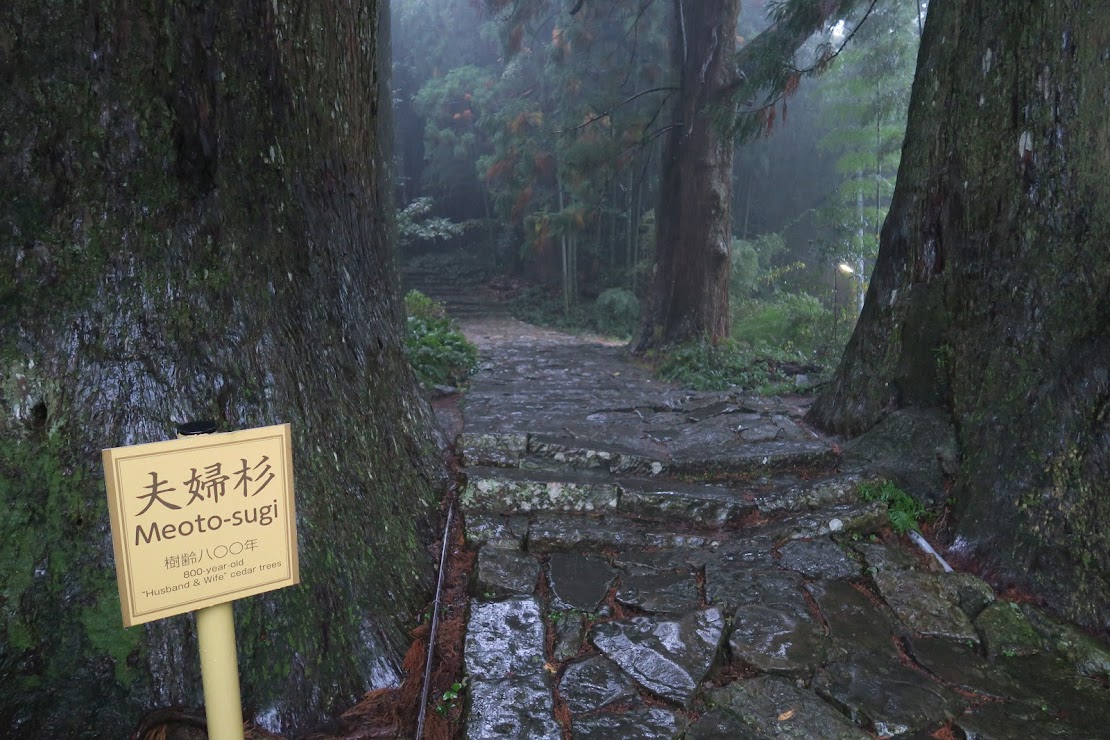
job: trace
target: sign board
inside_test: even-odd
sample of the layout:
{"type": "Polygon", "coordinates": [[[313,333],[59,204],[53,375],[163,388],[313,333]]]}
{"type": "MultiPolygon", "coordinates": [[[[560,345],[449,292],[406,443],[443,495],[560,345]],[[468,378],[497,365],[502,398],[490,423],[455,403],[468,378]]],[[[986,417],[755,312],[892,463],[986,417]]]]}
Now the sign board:
{"type": "Polygon", "coordinates": [[[118,583],[124,626],[131,626],[299,583],[290,428],[287,424],[228,433],[192,436],[170,441],[103,450],[103,456],[118,583]]]}

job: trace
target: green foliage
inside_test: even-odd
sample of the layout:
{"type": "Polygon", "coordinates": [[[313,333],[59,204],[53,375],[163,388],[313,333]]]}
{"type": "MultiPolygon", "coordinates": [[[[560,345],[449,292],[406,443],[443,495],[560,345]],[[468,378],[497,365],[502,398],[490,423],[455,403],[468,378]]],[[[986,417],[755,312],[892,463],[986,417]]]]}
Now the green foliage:
{"type": "Polygon", "coordinates": [[[861,498],[866,501],[881,501],[887,504],[889,521],[893,530],[900,534],[919,529],[919,523],[927,517],[927,511],[921,503],[899,488],[892,481],[878,481],[866,482],[860,485],[858,490],[861,498]]]}
{"type": "Polygon", "coordinates": [[[477,363],[477,348],[460,333],[455,321],[447,316],[443,304],[433,300],[418,291],[410,291],[405,297],[407,328],[405,339],[406,353],[419,381],[426,387],[437,385],[460,385],[473,373],[477,363]]]}
{"type": "Polygon", "coordinates": [[[414,200],[398,212],[397,220],[399,243],[402,249],[421,242],[444,241],[463,234],[469,223],[457,223],[446,218],[429,216],[435,203],[431,197],[421,197],[414,200]]]}
{"type": "Polygon", "coordinates": [[[732,340],[714,346],[704,340],[679,345],[662,358],[656,372],[661,378],[695,390],[722,390],[734,386],[756,392],[769,394],[786,392],[794,388],[793,380],[806,358],[795,350],[751,345],[732,340]]]}
{"type": "Polygon", "coordinates": [[[574,333],[591,331],[594,327],[590,308],[582,303],[575,303],[569,312],[565,310],[562,297],[544,287],[533,287],[523,291],[512,301],[512,312],[515,317],[523,321],[539,326],[554,328],[574,333]]]}
{"type": "Polygon", "coordinates": [[[824,338],[823,333],[829,325],[829,312],[818,299],[806,293],[782,293],[766,301],[749,301],[736,307],[733,329],[733,336],[755,345],[774,345],[796,350],[809,359],[814,359],[824,338]]]}
{"type": "Polygon", "coordinates": [[[461,682],[454,682],[449,689],[443,692],[434,710],[439,714],[444,715],[455,709],[458,705],[458,701],[466,687],[466,678],[461,682]]]}
{"type": "Polygon", "coordinates": [[[611,288],[602,292],[592,307],[593,324],[600,333],[611,336],[626,337],[631,336],[637,325],[640,313],[640,303],[632,292],[623,288],[611,288]]]}

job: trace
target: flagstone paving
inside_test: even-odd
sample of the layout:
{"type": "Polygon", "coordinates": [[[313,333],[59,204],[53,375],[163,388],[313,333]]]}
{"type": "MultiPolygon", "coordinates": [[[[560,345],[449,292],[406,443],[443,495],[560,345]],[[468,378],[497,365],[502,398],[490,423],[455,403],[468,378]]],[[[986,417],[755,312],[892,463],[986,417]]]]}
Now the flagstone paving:
{"type": "Polygon", "coordinates": [[[709,739],[928,737],[942,729],[952,738],[1110,738],[1110,649],[1031,606],[1001,600],[975,575],[943,572],[892,537],[875,537],[886,521],[882,505],[858,501],[857,488],[870,471],[845,469],[833,442],[805,427],[801,402],[731,392],[701,393],[676,390],[628,361],[623,348],[540,330],[504,318],[463,324],[481,351],[481,366],[463,402],[464,428],[457,441],[468,479],[460,497],[468,546],[478,551],[465,647],[468,738],[670,738],[709,739]]]}

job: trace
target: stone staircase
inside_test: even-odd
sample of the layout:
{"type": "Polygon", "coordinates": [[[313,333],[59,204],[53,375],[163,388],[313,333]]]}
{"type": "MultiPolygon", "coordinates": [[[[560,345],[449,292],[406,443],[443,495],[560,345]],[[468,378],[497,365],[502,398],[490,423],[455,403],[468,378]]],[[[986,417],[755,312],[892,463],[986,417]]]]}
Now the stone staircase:
{"type": "MultiPolygon", "coordinates": [[[[459,496],[468,546],[478,551],[465,647],[468,738],[606,738],[811,738],[926,737],[942,728],[957,738],[1101,737],[1110,723],[1110,693],[1085,674],[1081,662],[1045,649],[1061,628],[1034,608],[997,601],[989,585],[969,574],[943,573],[898,545],[872,537],[885,525],[884,505],[857,499],[866,471],[840,471],[836,445],[805,427],[798,403],[734,393],[696,393],[673,389],[627,361],[622,349],[568,338],[505,334],[479,345],[484,363],[463,403],[464,428],[457,441],[467,480],[459,496]]],[[[1101,654],[1110,672],[1110,653],[1091,642],[1087,673],[1097,673],[1101,654]]]]}

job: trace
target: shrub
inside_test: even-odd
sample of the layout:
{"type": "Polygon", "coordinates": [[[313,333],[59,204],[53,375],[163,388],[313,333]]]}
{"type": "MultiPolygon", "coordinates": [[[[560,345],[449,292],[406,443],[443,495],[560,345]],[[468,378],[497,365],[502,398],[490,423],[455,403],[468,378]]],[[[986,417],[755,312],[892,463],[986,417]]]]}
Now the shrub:
{"type": "Polygon", "coordinates": [[[460,385],[473,373],[477,363],[477,348],[460,333],[455,321],[447,316],[443,304],[433,300],[418,291],[410,291],[405,297],[407,320],[405,343],[406,353],[419,381],[426,387],[437,385],[460,385]]]}
{"type": "Polygon", "coordinates": [[[782,293],[767,301],[753,301],[741,304],[736,312],[733,329],[733,336],[754,345],[771,345],[792,347],[812,356],[817,350],[824,330],[830,325],[829,312],[818,299],[806,293],[782,293]]]}
{"type": "Polygon", "coordinates": [[[603,334],[614,336],[626,337],[631,335],[635,329],[640,316],[640,303],[632,292],[623,288],[610,288],[602,292],[592,307],[593,323],[597,330],[603,334]]]}

